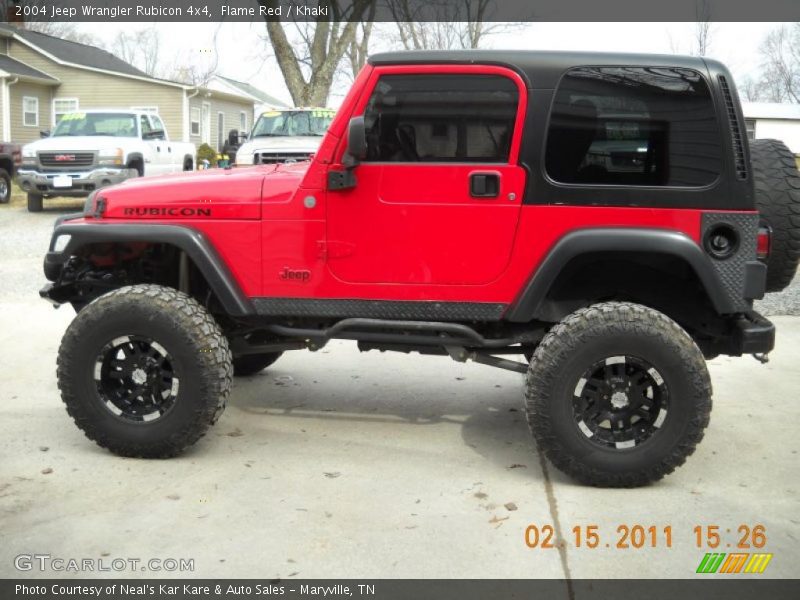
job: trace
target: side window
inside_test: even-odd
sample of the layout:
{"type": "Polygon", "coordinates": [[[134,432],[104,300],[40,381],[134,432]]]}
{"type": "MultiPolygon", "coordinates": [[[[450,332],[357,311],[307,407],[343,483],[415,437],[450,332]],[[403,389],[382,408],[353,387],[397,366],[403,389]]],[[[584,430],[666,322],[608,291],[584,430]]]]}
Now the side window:
{"type": "Polygon", "coordinates": [[[556,93],[550,119],[545,159],[547,174],[556,182],[580,184],[702,187],[718,179],[722,167],[720,135],[710,91],[703,77],[695,71],[683,68],[613,67],[581,67],[569,71],[563,78],[556,93]]]}
{"type": "Polygon", "coordinates": [[[385,75],[380,78],[370,98],[364,115],[367,135],[367,162],[466,162],[507,163],[520,92],[510,78],[497,75],[483,75],[455,74],[425,75],[385,75]]]}
{"type": "Polygon", "coordinates": [[[146,115],[140,115],[140,121],[141,133],[143,137],[152,131],[152,127],[151,126],[149,120],[146,115]]]}

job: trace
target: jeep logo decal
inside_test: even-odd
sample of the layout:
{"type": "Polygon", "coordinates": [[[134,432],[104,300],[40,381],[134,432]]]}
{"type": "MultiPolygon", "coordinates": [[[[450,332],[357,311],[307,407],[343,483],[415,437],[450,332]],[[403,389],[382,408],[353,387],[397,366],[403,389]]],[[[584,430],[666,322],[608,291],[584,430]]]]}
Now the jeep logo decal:
{"type": "Polygon", "coordinates": [[[279,279],[286,281],[297,281],[303,283],[310,281],[311,274],[311,270],[295,270],[285,267],[279,273],[279,279]]]}

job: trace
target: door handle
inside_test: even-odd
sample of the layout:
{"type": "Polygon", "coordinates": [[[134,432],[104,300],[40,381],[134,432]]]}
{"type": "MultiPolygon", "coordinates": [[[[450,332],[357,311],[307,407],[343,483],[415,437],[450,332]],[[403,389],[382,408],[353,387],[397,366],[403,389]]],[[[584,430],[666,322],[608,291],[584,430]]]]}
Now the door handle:
{"type": "Polygon", "coordinates": [[[470,176],[470,196],[477,198],[494,198],[500,195],[500,176],[496,173],[472,173],[470,176]]]}

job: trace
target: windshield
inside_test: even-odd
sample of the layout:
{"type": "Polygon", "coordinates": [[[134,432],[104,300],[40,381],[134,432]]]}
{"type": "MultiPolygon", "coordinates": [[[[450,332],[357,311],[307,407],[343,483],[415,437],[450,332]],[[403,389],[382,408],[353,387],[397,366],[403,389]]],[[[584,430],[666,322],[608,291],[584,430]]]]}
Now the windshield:
{"type": "Polygon", "coordinates": [[[335,111],[328,109],[317,109],[313,110],[279,111],[271,111],[263,113],[259,118],[254,127],[252,137],[297,136],[323,136],[332,121],[335,111]]]}
{"type": "Polygon", "coordinates": [[[129,113],[85,113],[79,112],[65,114],[60,120],[52,133],[52,137],[65,136],[90,136],[137,137],[135,116],[129,113]]]}

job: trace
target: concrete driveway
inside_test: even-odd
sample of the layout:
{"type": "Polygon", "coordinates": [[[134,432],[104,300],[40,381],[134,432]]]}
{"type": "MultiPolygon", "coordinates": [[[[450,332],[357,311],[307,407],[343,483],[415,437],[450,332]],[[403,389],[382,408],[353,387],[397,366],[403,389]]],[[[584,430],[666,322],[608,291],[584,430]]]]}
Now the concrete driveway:
{"type": "Polygon", "coordinates": [[[638,490],[604,490],[578,486],[540,460],[523,420],[521,375],[473,364],[461,365],[444,358],[358,352],[352,343],[335,342],[319,353],[290,352],[259,376],[237,380],[227,412],[207,437],[182,457],[162,462],[116,458],[84,438],[63,409],[55,383],[55,354],[63,331],[73,316],[70,307],[55,311],[35,296],[46,235],[39,252],[0,259],[0,269],[21,285],[0,295],[0,346],[5,352],[0,378],[0,577],[79,577],[93,573],[16,571],[13,560],[20,554],[44,554],[63,559],[194,559],[194,572],[106,571],[93,576],[298,577],[431,578],[692,577],[706,550],[695,546],[695,526],[717,525],[722,538],[717,552],[735,552],[740,526],[764,525],[768,544],[761,551],[775,555],[762,577],[796,577],[796,549],[800,534],[798,449],[800,318],[778,316],[779,345],[766,366],[748,357],[711,361],[715,406],[707,436],[687,464],[658,484],[638,490]],[[657,526],[657,548],[617,548],[619,525],[657,526]],[[558,542],[551,548],[528,548],[525,537],[527,526],[552,527],[558,542]],[[596,549],[575,548],[574,526],[599,525],[600,543],[596,549]],[[666,548],[663,529],[671,525],[672,548],[666,548]]]}

